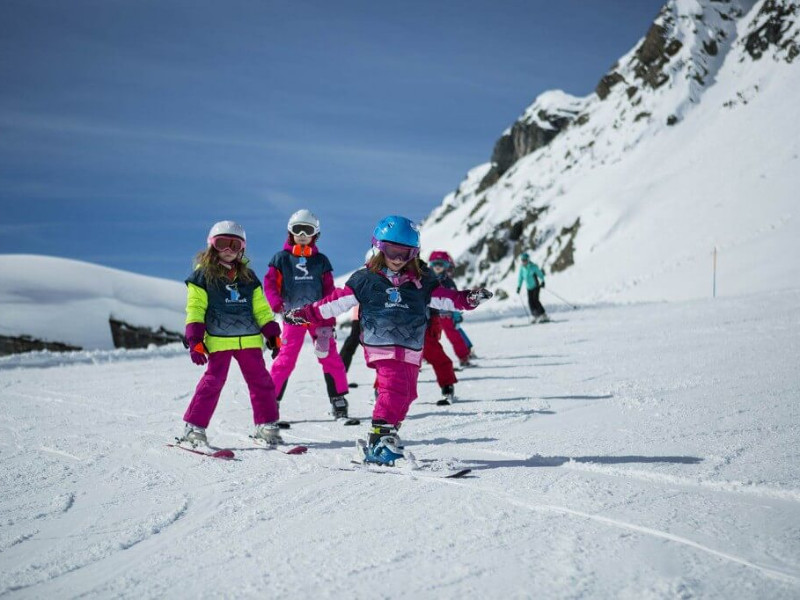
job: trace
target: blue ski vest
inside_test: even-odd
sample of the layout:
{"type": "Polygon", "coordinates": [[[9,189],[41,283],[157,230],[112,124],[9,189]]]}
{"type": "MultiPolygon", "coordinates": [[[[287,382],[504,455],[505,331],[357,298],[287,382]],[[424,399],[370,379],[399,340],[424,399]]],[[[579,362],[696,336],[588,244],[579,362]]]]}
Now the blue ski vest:
{"type": "Polygon", "coordinates": [[[282,250],[274,255],[268,266],[274,267],[281,273],[282,279],[280,292],[285,310],[301,307],[323,298],[323,274],[333,270],[330,261],[324,254],[318,253],[308,257],[293,255],[290,251],[282,250]]]}
{"type": "Polygon", "coordinates": [[[260,329],[256,321],[253,310],[252,301],[254,291],[262,287],[254,273],[250,270],[252,281],[246,282],[221,280],[217,282],[207,282],[204,269],[196,269],[184,282],[191,283],[205,290],[208,298],[208,305],[205,317],[206,332],[210,335],[220,337],[236,337],[260,334],[260,329]]]}
{"type": "Polygon", "coordinates": [[[346,286],[353,290],[354,294],[360,305],[360,319],[363,344],[370,346],[398,346],[417,351],[423,348],[432,292],[440,284],[430,272],[423,272],[420,288],[409,280],[397,287],[386,277],[364,268],[357,271],[348,279],[346,286]]]}

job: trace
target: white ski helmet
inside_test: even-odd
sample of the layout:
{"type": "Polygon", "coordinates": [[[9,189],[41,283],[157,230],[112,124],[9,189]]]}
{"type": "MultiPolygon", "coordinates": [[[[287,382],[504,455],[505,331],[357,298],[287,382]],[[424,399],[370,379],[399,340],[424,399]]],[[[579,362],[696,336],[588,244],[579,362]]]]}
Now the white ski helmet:
{"type": "Polygon", "coordinates": [[[240,238],[244,241],[246,241],[246,234],[244,228],[239,224],[233,221],[220,221],[213,225],[210,230],[207,238],[207,242],[210,246],[213,238],[221,235],[234,236],[240,238]]]}
{"type": "Polygon", "coordinates": [[[319,219],[310,211],[306,209],[301,209],[291,215],[287,224],[287,230],[292,234],[292,228],[296,225],[307,225],[313,228],[312,236],[320,233],[320,226],[319,219]]]}

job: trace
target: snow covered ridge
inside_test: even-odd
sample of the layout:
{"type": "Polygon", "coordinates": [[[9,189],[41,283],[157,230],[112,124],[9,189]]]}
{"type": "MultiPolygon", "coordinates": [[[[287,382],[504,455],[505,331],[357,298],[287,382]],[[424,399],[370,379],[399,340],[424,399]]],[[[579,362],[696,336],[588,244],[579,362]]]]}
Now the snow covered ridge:
{"type": "Polygon", "coordinates": [[[514,294],[519,253],[527,249],[550,276],[548,283],[575,302],[669,300],[708,296],[712,290],[712,250],[719,249],[719,294],[736,294],[779,289],[800,272],[796,259],[799,234],[794,195],[800,181],[800,119],[793,99],[800,95],[800,9],[796,0],[730,0],[669,0],[642,39],[601,78],[594,93],[581,99],[559,91],[544,91],[498,139],[489,162],[471,169],[464,181],[426,219],[421,230],[424,252],[444,247],[457,258],[459,285],[487,284],[498,290],[500,299],[514,294]]]}
{"type": "Polygon", "coordinates": [[[0,255],[0,337],[7,338],[26,336],[45,342],[55,342],[79,349],[106,350],[114,348],[110,319],[124,323],[117,332],[119,336],[135,334],[132,327],[159,332],[182,332],[184,320],[185,286],[180,282],[145,276],[74,260],[34,255],[0,255]]]}

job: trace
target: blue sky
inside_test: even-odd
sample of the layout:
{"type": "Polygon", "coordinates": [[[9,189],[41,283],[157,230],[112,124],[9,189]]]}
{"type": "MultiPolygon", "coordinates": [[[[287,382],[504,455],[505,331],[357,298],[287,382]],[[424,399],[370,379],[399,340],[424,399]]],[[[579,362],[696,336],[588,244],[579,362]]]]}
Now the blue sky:
{"type": "Polygon", "coordinates": [[[609,67],[643,35],[658,12],[662,0],[439,0],[392,2],[358,1],[180,0],[3,0],[0,4],[0,252],[63,256],[170,279],[183,279],[213,222],[225,219],[239,220],[248,231],[248,253],[259,276],[283,241],[288,215],[300,208],[310,208],[322,219],[321,247],[340,274],[356,267],[368,248],[373,225],[382,215],[398,213],[420,221],[459,183],[468,169],[489,159],[495,141],[541,91],[558,88],[577,95],[589,94],[609,67]]]}

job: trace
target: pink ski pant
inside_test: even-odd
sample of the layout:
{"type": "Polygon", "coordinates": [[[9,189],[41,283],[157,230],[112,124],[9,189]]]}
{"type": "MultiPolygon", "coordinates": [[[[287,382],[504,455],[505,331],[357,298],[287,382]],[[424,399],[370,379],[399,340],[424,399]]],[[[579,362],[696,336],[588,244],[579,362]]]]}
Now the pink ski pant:
{"type": "MultiPolygon", "coordinates": [[[[315,339],[316,328],[312,326],[306,327],[284,323],[281,337],[282,343],[279,354],[272,364],[270,373],[276,389],[279,393],[294,370],[307,331],[315,339]]],[[[331,336],[329,344],[329,355],[324,358],[316,358],[322,367],[324,373],[330,375],[334,383],[338,395],[346,394],[349,390],[346,371],[345,367],[336,347],[335,337],[331,336]]]]}
{"type": "Polygon", "coordinates": [[[216,407],[223,387],[226,381],[231,361],[234,357],[238,363],[249,390],[253,411],[254,423],[259,424],[277,421],[279,417],[275,389],[271,377],[267,371],[261,348],[251,348],[249,349],[221,351],[209,353],[206,370],[196,388],[194,395],[184,416],[185,422],[204,428],[208,426],[216,407]]]}
{"type": "Polygon", "coordinates": [[[419,372],[419,366],[414,364],[392,359],[374,361],[372,365],[376,370],[376,380],[378,395],[373,411],[373,420],[383,420],[387,423],[397,426],[405,419],[411,404],[417,397],[417,383],[419,372]]]}

